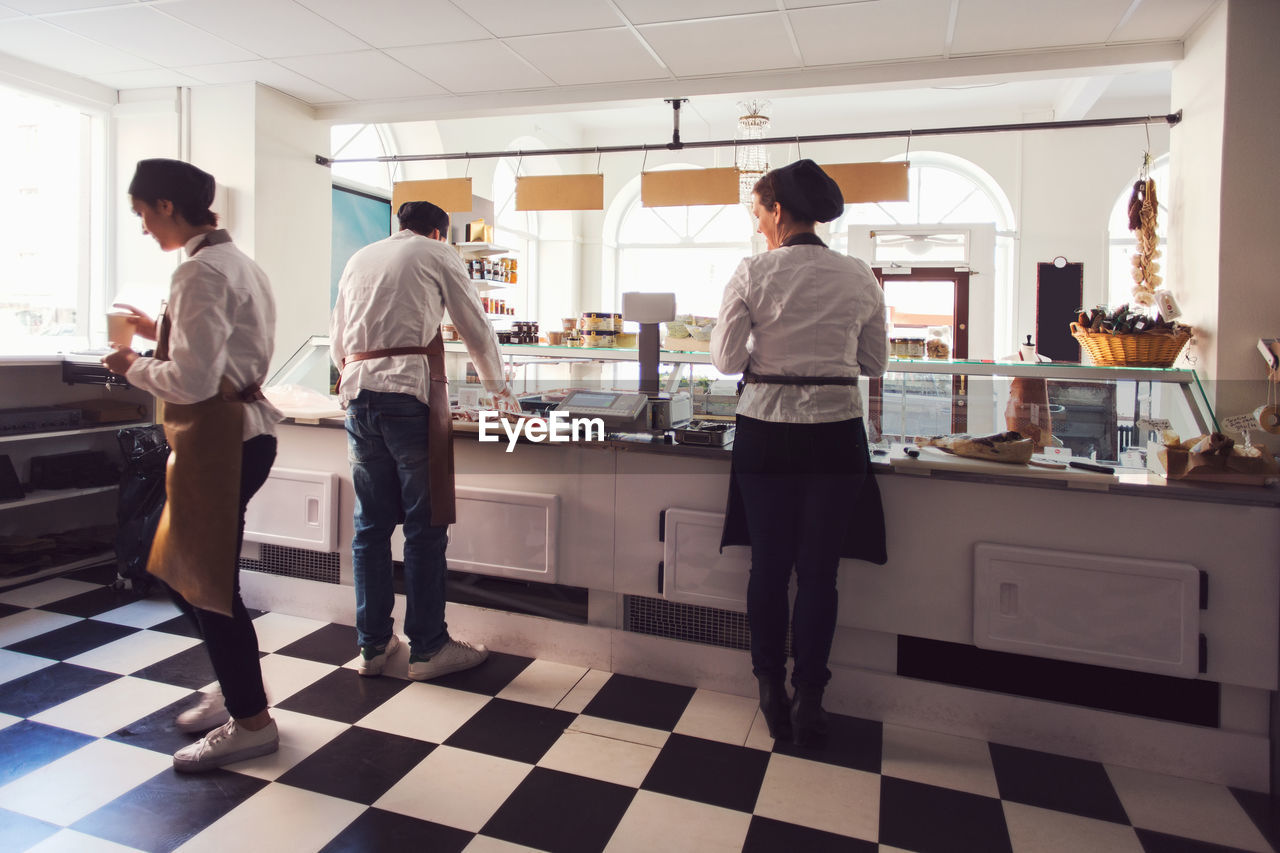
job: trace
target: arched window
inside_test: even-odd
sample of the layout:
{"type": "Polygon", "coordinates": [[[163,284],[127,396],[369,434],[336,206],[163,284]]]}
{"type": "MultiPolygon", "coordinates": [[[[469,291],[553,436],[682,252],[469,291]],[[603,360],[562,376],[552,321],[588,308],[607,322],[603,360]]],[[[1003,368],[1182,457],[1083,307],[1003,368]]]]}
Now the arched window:
{"type": "MultiPolygon", "coordinates": [[[[619,195],[613,204],[622,206],[616,233],[616,292],[675,292],[678,313],[713,317],[718,313],[723,289],[739,263],[752,252],[751,239],[755,225],[747,209],[741,204],[646,208],[641,204],[639,179],[634,179],[619,195]]],[[[698,167],[671,164],[661,168],[682,169],[698,167]]]]}
{"type": "MultiPolygon", "coordinates": [[[[396,154],[394,143],[384,126],[373,124],[336,125],[331,128],[331,156],[335,158],[360,158],[390,156],[396,154]]],[[[333,177],[342,181],[384,192],[390,198],[395,170],[398,164],[391,162],[362,162],[358,163],[334,163],[331,168],[333,177]]]]}
{"type": "MultiPolygon", "coordinates": [[[[1131,258],[1137,249],[1137,237],[1129,229],[1128,207],[1133,184],[1140,177],[1135,174],[1133,179],[1122,191],[1113,207],[1108,226],[1109,241],[1107,290],[1109,305],[1116,306],[1131,301],[1133,285],[1131,258]]],[[[1149,170],[1149,177],[1155,181],[1158,207],[1157,220],[1157,233],[1161,255],[1159,262],[1163,273],[1167,271],[1166,261],[1169,256],[1168,246],[1166,242],[1170,205],[1169,158],[1167,154],[1155,159],[1149,170]]]]}
{"type": "Polygon", "coordinates": [[[517,286],[492,294],[503,299],[514,308],[518,319],[535,319],[538,302],[535,289],[537,280],[539,219],[539,213],[516,210],[516,164],[506,157],[496,164],[492,185],[494,208],[494,237],[497,244],[508,249],[517,262],[517,286]]]}

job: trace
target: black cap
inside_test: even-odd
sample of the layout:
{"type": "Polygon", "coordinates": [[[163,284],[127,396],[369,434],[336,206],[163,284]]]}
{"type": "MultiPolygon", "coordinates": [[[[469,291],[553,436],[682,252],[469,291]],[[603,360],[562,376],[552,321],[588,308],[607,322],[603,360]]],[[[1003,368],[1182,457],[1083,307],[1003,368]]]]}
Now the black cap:
{"type": "Polygon", "coordinates": [[[139,160],[127,193],[148,202],[163,199],[169,200],[181,210],[193,209],[206,210],[213,204],[217,183],[212,175],[187,162],[162,158],[139,160]]]}
{"type": "Polygon", "coordinates": [[[770,173],[775,199],[797,219],[803,221],[828,222],[837,218],[844,212],[844,199],[838,184],[811,159],[802,159],[774,170],[770,173]]]}
{"type": "Polygon", "coordinates": [[[448,215],[443,209],[428,201],[409,201],[402,203],[397,212],[397,217],[402,228],[406,228],[422,235],[428,236],[434,231],[439,231],[443,234],[447,233],[449,220],[448,215]]]}

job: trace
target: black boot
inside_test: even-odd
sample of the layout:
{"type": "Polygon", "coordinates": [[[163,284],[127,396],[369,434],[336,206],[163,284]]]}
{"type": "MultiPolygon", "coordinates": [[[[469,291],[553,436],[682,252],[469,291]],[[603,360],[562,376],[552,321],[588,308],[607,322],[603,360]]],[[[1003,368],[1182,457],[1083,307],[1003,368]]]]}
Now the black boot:
{"type": "Polygon", "coordinates": [[[764,676],[757,676],[759,685],[760,707],[767,725],[770,737],[776,740],[790,738],[792,733],[790,713],[791,707],[783,678],[771,678],[764,676]]]}
{"type": "Polygon", "coordinates": [[[827,715],[821,706],[824,688],[798,687],[791,705],[790,716],[794,743],[801,746],[813,746],[821,742],[827,736],[827,715]]]}

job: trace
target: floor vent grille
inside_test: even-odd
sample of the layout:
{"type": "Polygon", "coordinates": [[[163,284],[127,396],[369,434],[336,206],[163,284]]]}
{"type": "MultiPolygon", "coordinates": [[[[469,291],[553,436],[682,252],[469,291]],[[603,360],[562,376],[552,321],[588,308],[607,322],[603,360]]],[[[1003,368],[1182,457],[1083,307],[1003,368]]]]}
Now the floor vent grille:
{"type": "Polygon", "coordinates": [[[744,650],[749,650],[750,634],[746,615],[739,612],[694,605],[635,595],[624,595],[624,629],[628,631],[722,647],[744,650]]]}
{"type": "Polygon", "coordinates": [[[258,571],[271,574],[335,584],[340,584],[340,555],[336,553],[318,552],[302,549],[266,544],[261,544],[259,559],[240,558],[239,569],[258,571]]]}

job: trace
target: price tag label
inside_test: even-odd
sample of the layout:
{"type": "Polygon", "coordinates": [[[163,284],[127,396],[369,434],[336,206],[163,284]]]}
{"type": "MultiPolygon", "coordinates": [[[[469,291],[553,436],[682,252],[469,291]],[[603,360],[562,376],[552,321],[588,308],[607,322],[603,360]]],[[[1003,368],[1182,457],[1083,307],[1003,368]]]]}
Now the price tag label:
{"type": "Polygon", "coordinates": [[[1172,428],[1171,422],[1167,419],[1153,418],[1142,418],[1136,422],[1135,427],[1139,432],[1152,431],[1158,432],[1172,428]]]}
{"type": "Polygon", "coordinates": [[[1220,422],[1222,425],[1231,430],[1238,433],[1244,433],[1250,430],[1258,429],[1258,421],[1253,413],[1248,414],[1242,414],[1229,417],[1220,422]]]}
{"type": "Polygon", "coordinates": [[[1061,462],[1069,461],[1072,457],[1072,452],[1070,448],[1066,447],[1046,447],[1043,452],[1043,456],[1050,461],[1061,462]]]}

